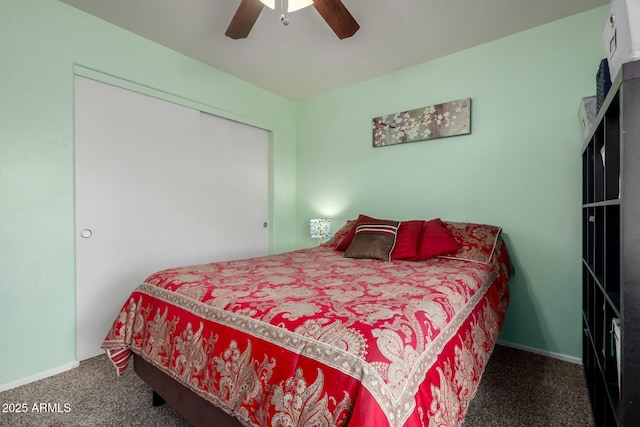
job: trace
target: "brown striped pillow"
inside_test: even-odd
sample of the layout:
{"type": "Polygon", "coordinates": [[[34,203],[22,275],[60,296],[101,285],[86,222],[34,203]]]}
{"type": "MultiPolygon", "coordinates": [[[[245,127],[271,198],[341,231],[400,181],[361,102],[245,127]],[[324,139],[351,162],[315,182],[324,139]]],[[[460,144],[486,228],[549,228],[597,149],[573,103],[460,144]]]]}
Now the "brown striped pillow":
{"type": "Polygon", "coordinates": [[[350,245],[345,252],[344,257],[360,259],[375,259],[389,261],[391,252],[393,251],[395,244],[399,222],[395,221],[383,221],[385,222],[365,223],[358,224],[354,238],[350,245]]]}

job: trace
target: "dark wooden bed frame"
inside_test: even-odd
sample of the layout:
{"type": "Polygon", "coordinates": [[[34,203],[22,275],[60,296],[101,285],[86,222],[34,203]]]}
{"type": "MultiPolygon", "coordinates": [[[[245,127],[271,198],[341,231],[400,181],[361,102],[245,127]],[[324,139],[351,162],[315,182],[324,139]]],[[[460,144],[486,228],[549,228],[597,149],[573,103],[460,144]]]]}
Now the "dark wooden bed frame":
{"type": "Polygon", "coordinates": [[[243,425],[238,420],[217,407],[161,371],[139,356],[134,354],[134,370],[140,378],[148,384],[153,389],[152,405],[157,406],[166,403],[178,412],[188,422],[194,426],[238,427],[243,425]]]}

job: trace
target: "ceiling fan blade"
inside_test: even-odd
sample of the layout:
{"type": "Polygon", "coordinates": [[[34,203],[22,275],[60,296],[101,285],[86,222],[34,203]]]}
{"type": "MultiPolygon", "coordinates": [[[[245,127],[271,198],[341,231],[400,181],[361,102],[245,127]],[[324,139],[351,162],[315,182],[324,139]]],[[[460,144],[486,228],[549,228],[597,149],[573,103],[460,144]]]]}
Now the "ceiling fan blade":
{"type": "Polygon", "coordinates": [[[354,35],[360,27],[353,17],[344,5],[341,0],[313,0],[313,4],[315,8],[340,39],[348,38],[354,35]]]}
{"type": "Polygon", "coordinates": [[[247,37],[256,21],[264,6],[259,0],[242,0],[225,33],[225,35],[233,39],[239,39],[247,37]]]}

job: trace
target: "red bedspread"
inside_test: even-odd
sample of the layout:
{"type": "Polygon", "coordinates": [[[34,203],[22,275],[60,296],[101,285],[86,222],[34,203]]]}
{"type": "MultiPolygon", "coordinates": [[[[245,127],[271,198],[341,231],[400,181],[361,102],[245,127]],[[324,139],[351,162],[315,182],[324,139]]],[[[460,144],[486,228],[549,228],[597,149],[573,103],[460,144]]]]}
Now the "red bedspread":
{"type": "Polygon", "coordinates": [[[455,426],[461,424],[497,338],[507,307],[510,266],[506,249],[501,242],[494,256],[496,265],[463,260],[436,258],[421,262],[344,259],[341,252],[321,247],[259,258],[169,269],[152,275],[130,295],[102,345],[121,373],[125,370],[132,351],[235,417],[248,426],[455,426]]]}

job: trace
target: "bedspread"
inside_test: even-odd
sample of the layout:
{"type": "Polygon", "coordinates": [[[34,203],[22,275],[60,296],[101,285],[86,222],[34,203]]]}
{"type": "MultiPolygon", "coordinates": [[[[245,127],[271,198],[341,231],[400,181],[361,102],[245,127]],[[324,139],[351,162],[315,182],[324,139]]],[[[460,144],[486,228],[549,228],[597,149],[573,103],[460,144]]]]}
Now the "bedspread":
{"type": "Polygon", "coordinates": [[[322,246],[272,256],[170,269],[153,274],[130,295],[102,345],[121,374],[126,369],[132,351],[248,426],[327,426],[338,425],[365,426],[455,426],[461,424],[497,338],[508,305],[508,257],[503,243],[495,253],[496,264],[437,258],[419,262],[399,261],[387,262],[343,258],[341,253],[322,246]]]}

